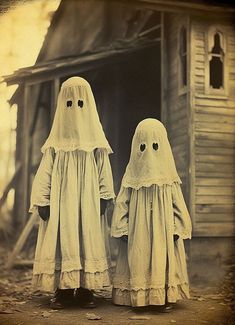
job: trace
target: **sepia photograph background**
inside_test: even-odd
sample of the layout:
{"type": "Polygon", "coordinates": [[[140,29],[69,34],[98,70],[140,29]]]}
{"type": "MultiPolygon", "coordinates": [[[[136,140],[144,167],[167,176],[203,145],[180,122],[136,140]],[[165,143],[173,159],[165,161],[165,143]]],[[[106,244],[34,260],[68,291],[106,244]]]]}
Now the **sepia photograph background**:
{"type": "MultiPolygon", "coordinates": [[[[170,315],[158,315],[148,311],[138,318],[130,308],[117,308],[111,304],[110,290],[96,293],[100,303],[97,313],[101,315],[100,324],[170,324],[234,324],[235,307],[234,296],[235,263],[234,258],[235,186],[235,7],[232,1],[187,1],[133,0],[127,1],[92,0],[0,0],[0,213],[0,324],[30,324],[33,320],[37,324],[85,324],[91,322],[84,311],[72,309],[52,313],[48,306],[49,295],[31,291],[31,280],[38,226],[38,216],[28,214],[31,186],[42,156],[41,147],[48,136],[53,120],[58,95],[62,82],[73,75],[85,78],[92,86],[100,119],[108,140],[114,152],[110,157],[116,194],[119,190],[122,177],[129,159],[132,138],[137,124],[145,118],[151,117],[161,120],[166,127],[178,172],[182,182],[182,188],[193,226],[192,240],[185,241],[188,269],[191,287],[191,301],[181,303],[170,315]],[[131,321],[127,318],[133,314],[137,319],[131,321]]],[[[114,267],[117,247],[115,241],[110,240],[114,267]]],[[[110,219],[113,211],[109,211],[110,219]]]]}

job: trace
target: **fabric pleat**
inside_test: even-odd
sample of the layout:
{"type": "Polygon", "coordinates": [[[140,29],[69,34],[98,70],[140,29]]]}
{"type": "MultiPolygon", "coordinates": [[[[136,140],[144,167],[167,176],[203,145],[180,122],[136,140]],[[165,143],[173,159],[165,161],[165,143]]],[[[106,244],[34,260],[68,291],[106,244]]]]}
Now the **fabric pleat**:
{"type": "Polygon", "coordinates": [[[128,243],[120,238],[120,243],[113,283],[113,302],[122,305],[128,305],[136,307],[150,305],[164,305],[166,301],[175,302],[179,299],[189,297],[189,289],[186,260],[183,240],[191,237],[191,220],[181,190],[181,182],[176,170],[175,164],[165,128],[161,122],[155,119],[146,119],[138,124],[133,137],[130,159],[123,177],[121,187],[115,205],[112,222],[111,235],[117,238],[128,236],[128,243]],[[174,241],[174,235],[179,235],[178,241],[174,241]]]}
{"type": "Polygon", "coordinates": [[[76,288],[82,285],[91,289],[100,288],[109,284],[110,254],[107,239],[108,231],[107,215],[100,215],[100,198],[112,199],[115,195],[113,189],[112,174],[107,151],[99,148],[95,152],[75,151],[59,151],[55,153],[53,149],[49,148],[45,152],[34,181],[31,198],[31,211],[37,213],[37,205],[50,205],[50,217],[48,221],[40,220],[33,272],[33,287],[48,291],[53,290],[57,287],[62,288],[76,288]]]}

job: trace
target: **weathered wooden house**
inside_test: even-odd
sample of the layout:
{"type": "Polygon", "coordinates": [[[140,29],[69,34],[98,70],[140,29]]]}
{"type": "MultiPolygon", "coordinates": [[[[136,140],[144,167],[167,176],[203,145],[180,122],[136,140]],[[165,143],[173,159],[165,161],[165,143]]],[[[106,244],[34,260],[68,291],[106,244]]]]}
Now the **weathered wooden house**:
{"type": "MultiPolygon", "coordinates": [[[[125,1],[63,0],[55,14],[36,63],[33,67],[21,69],[5,79],[8,84],[19,84],[19,88],[12,101],[18,104],[17,150],[16,158],[19,174],[16,188],[15,215],[16,219],[26,221],[30,189],[35,168],[41,159],[40,148],[48,134],[56,105],[56,100],[61,83],[70,76],[77,75],[85,77],[92,85],[103,127],[115,153],[111,157],[116,189],[117,191],[129,156],[131,139],[137,123],[142,119],[148,117],[155,117],[163,121],[167,128],[177,167],[183,183],[183,189],[193,222],[193,239],[190,244],[190,259],[192,263],[198,261],[218,261],[229,254],[234,233],[235,153],[234,149],[235,135],[235,36],[233,22],[235,14],[234,7],[217,2],[193,1],[181,1],[139,0],[125,1]]],[[[192,277],[198,273],[192,268],[192,277]]]]}

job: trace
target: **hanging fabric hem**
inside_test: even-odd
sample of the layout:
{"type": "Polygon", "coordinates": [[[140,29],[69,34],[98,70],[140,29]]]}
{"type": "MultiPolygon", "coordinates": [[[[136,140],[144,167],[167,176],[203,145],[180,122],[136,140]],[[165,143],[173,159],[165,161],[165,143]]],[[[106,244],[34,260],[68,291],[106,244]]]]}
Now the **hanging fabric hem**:
{"type": "Polygon", "coordinates": [[[174,286],[170,286],[166,288],[151,288],[145,289],[131,290],[123,288],[113,288],[113,300],[114,304],[121,305],[125,305],[129,306],[138,307],[150,305],[164,305],[166,301],[166,297],[169,303],[174,303],[178,300],[185,299],[190,299],[189,289],[189,285],[186,283],[181,284],[174,286]]]}
{"type": "Polygon", "coordinates": [[[85,272],[82,270],[76,270],[68,272],[64,272],[56,271],[52,274],[37,274],[33,275],[32,282],[32,288],[35,290],[41,290],[47,292],[54,292],[57,288],[62,289],[73,289],[81,287],[86,288],[90,290],[96,290],[104,288],[102,287],[107,287],[111,285],[110,277],[111,277],[109,268],[101,272],[94,272],[96,273],[85,272]]]}
{"type": "Polygon", "coordinates": [[[71,260],[59,262],[50,262],[48,261],[43,263],[40,261],[35,260],[33,273],[34,275],[45,274],[52,274],[56,271],[60,271],[61,273],[66,272],[72,272],[75,270],[82,270],[85,272],[91,273],[102,272],[109,268],[111,264],[111,262],[110,258],[106,257],[98,260],[90,260],[84,259],[80,257],[79,259],[71,261],[71,260]]]}

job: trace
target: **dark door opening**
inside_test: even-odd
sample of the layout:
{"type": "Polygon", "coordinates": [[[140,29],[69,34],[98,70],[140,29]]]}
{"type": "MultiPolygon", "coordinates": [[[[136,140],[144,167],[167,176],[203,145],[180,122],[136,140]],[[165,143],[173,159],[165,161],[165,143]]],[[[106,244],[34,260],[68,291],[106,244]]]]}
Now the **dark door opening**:
{"type": "Polygon", "coordinates": [[[156,45],[137,51],[118,63],[110,64],[99,70],[94,77],[94,83],[93,87],[101,121],[107,137],[113,149],[114,154],[110,156],[114,175],[116,193],[118,191],[122,177],[129,159],[132,139],[137,124],[142,120],[149,117],[161,119],[161,52],[160,41],[156,45]]]}
{"type": "MultiPolygon", "coordinates": [[[[109,63],[103,65],[102,68],[94,69],[81,73],[73,74],[83,77],[88,80],[93,90],[101,122],[107,138],[114,152],[110,157],[111,161],[116,193],[119,189],[121,180],[125,171],[126,166],[129,160],[132,138],[137,124],[143,119],[151,117],[161,120],[161,42],[156,42],[155,44],[140,50],[127,54],[123,54],[120,60],[109,60],[109,63]]],[[[62,82],[70,76],[66,76],[60,80],[62,82]]]]}

